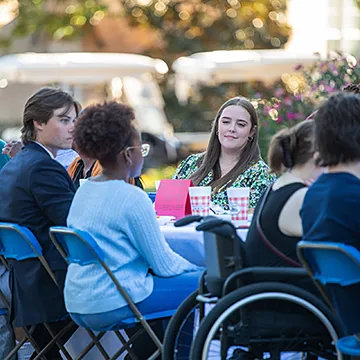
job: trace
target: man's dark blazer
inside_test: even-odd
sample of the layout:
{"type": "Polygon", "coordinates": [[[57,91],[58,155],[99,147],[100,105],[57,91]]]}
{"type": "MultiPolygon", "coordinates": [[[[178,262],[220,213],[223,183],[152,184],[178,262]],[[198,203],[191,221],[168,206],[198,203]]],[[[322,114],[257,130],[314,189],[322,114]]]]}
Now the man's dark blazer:
{"type": "MultiPolygon", "coordinates": [[[[66,271],[66,264],[50,240],[48,233],[50,227],[55,225],[66,226],[66,220],[75,191],[74,185],[63,166],[53,159],[46,150],[39,145],[33,142],[25,145],[22,151],[4,166],[0,173],[0,221],[11,222],[28,227],[34,234],[42,246],[44,255],[55,274],[59,282],[63,287],[66,271]]],[[[15,321],[15,326],[21,326],[58,320],[66,314],[64,305],[62,292],[56,288],[51,279],[36,258],[23,261],[10,261],[10,285],[13,293],[12,314],[15,321]]]]}

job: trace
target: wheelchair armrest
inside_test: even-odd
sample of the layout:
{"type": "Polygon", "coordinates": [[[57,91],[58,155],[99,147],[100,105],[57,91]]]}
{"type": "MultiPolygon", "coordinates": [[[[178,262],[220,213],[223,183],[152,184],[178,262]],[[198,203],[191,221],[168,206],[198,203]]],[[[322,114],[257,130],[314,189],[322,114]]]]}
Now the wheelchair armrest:
{"type": "Polygon", "coordinates": [[[309,278],[309,275],[305,269],[301,268],[272,267],[249,267],[234,272],[225,280],[223,288],[223,295],[225,295],[228,291],[231,283],[238,279],[245,282],[246,278],[260,276],[266,277],[266,281],[282,281],[292,279],[302,279],[309,278]]]}
{"type": "Polygon", "coordinates": [[[184,217],[176,221],[174,224],[175,227],[180,227],[185,226],[191,223],[196,222],[200,222],[203,218],[202,216],[196,215],[190,215],[185,217],[184,217]]]}

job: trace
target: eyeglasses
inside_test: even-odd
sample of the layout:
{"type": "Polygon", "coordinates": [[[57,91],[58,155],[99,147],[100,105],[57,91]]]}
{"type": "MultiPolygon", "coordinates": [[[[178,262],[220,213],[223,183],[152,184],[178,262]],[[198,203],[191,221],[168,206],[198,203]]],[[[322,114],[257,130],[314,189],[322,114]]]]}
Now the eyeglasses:
{"type": "Polygon", "coordinates": [[[150,149],[150,145],[148,144],[143,144],[140,146],[130,146],[125,149],[125,151],[131,150],[134,149],[140,148],[141,153],[142,157],[144,157],[148,156],[150,149]]]}

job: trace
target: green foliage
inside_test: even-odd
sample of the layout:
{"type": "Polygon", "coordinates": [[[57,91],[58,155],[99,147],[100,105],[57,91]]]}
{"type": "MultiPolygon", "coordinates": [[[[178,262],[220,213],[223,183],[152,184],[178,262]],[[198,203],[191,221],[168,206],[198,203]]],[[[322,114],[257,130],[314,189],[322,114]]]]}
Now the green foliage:
{"type": "Polygon", "coordinates": [[[147,191],[155,191],[155,181],[158,180],[167,179],[171,179],[176,169],[176,165],[168,165],[162,167],[149,169],[143,174],[142,174],[141,178],[143,182],[144,189],[147,191]]]}
{"type": "Polygon", "coordinates": [[[152,55],[160,56],[166,60],[173,60],[174,57],[195,52],[219,49],[239,49],[280,48],[286,43],[290,33],[290,29],[286,22],[286,0],[263,0],[259,1],[247,0],[209,0],[205,1],[199,0],[124,0],[124,10],[132,25],[147,27],[158,30],[161,40],[165,43],[166,53],[158,52],[163,49],[152,49],[152,55]]]}
{"type": "Polygon", "coordinates": [[[107,12],[107,7],[99,1],[91,0],[78,0],[74,1],[70,0],[22,0],[18,2],[18,13],[14,28],[9,38],[1,39],[0,46],[9,46],[13,39],[32,34],[36,34],[40,36],[46,36],[51,39],[57,40],[64,39],[72,39],[84,35],[85,31],[92,26],[96,25],[103,19],[107,12]]]}

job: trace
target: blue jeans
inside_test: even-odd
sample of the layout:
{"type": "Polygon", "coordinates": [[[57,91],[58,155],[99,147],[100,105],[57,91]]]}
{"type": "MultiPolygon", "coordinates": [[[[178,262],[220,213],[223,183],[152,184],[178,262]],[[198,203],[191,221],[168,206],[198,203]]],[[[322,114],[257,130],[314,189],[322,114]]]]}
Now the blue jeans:
{"type": "MultiPolygon", "coordinates": [[[[148,298],[136,304],[140,312],[144,315],[150,314],[156,312],[163,312],[172,310],[176,311],[178,307],[187,296],[198,288],[200,278],[203,272],[188,272],[177,276],[168,278],[163,278],[154,276],[154,286],[153,291],[148,298]]],[[[125,306],[111,311],[101,313],[87,314],[69,313],[73,320],[80,326],[94,330],[103,331],[110,330],[120,323],[124,319],[129,318],[134,316],[129,306],[125,306]]]]}

